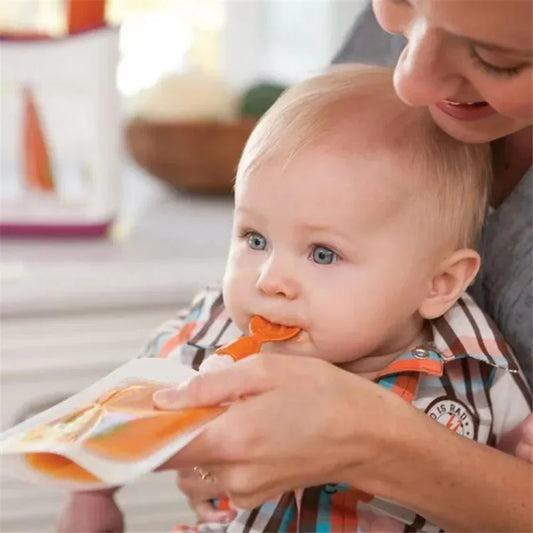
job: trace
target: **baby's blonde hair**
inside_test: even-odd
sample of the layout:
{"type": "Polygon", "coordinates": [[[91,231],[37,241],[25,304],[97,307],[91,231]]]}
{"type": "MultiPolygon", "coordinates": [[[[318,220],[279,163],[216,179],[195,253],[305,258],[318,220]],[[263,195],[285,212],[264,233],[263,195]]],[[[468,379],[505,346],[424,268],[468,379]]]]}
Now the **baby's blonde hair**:
{"type": "Polygon", "coordinates": [[[425,196],[421,194],[420,202],[431,202],[430,216],[456,240],[456,247],[474,246],[485,218],[491,178],[491,159],[488,145],[468,145],[451,137],[435,125],[427,109],[410,107],[399,100],[394,91],[391,69],[364,65],[343,65],[291,87],[282,95],[257,124],[244,149],[237,171],[236,186],[263,161],[272,157],[284,157],[287,163],[300,151],[318,144],[344,151],[348,154],[374,154],[383,149],[396,150],[399,159],[425,177],[421,182],[425,196]],[[361,128],[364,128],[365,140],[361,142],[361,128]],[[357,132],[351,139],[350,131],[357,132]]]}

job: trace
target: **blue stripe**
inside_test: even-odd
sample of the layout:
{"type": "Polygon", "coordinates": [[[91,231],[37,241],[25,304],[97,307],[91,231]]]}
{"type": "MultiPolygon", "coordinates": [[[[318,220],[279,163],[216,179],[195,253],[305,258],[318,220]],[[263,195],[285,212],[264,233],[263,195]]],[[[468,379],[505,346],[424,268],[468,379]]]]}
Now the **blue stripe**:
{"type": "Polygon", "coordinates": [[[393,388],[393,386],[396,381],[398,377],[398,374],[391,374],[393,375],[388,375],[383,377],[378,380],[378,384],[389,390],[393,388]]]}
{"type": "Polygon", "coordinates": [[[174,333],[170,332],[162,332],[157,338],[156,343],[156,347],[155,351],[151,354],[153,357],[158,356],[164,344],[174,333]]]}
{"type": "Polygon", "coordinates": [[[195,309],[194,309],[188,314],[184,320],[184,324],[196,319],[200,316],[201,310],[201,308],[199,307],[195,309]]]}
{"type": "Polygon", "coordinates": [[[260,506],[260,514],[266,514],[271,516],[274,512],[277,502],[271,501],[267,501],[260,506]]]}
{"type": "Polygon", "coordinates": [[[488,387],[492,387],[493,385],[494,379],[496,375],[497,371],[496,367],[495,369],[494,367],[492,371],[490,374],[490,375],[487,380],[486,386],[488,387]]]}
{"type": "MultiPolygon", "coordinates": [[[[419,381],[418,392],[417,396],[423,396],[422,392],[426,389],[442,389],[442,383],[438,378],[430,376],[425,376],[419,381]]],[[[478,393],[482,391],[486,386],[490,386],[490,384],[484,384],[482,378],[476,378],[471,381],[472,392],[478,393]]],[[[453,380],[452,378],[451,383],[452,387],[460,394],[466,394],[466,386],[465,381],[453,380]]],[[[430,391],[430,394],[434,394],[434,391],[430,391]]]]}
{"type": "Polygon", "coordinates": [[[317,514],[316,533],[331,533],[331,515],[332,511],[331,506],[331,495],[322,490],[320,493],[317,514]]]}
{"type": "MultiPolygon", "coordinates": [[[[284,514],[279,527],[278,532],[284,532],[284,533],[289,531],[289,527],[295,515],[295,507],[297,507],[293,504],[289,505],[284,514]]],[[[274,510],[272,510],[271,513],[272,514],[274,510]]]]}

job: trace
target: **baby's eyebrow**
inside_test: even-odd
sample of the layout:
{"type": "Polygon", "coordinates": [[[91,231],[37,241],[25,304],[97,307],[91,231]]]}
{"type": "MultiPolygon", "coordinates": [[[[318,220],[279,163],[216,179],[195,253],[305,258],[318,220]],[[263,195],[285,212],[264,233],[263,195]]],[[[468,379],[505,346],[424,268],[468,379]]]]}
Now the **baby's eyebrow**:
{"type": "Polygon", "coordinates": [[[242,206],[236,206],[235,209],[235,214],[240,214],[248,216],[257,220],[260,222],[266,222],[267,218],[256,210],[245,206],[240,205],[242,206]]]}
{"type": "Polygon", "coordinates": [[[315,232],[331,232],[332,228],[328,225],[312,223],[308,222],[302,222],[297,224],[298,228],[306,231],[315,232]]]}
{"type": "Polygon", "coordinates": [[[296,229],[304,233],[310,233],[321,234],[327,237],[341,238],[343,241],[350,242],[352,241],[353,237],[352,233],[348,232],[335,226],[324,224],[315,223],[307,222],[301,222],[296,224],[296,229]]]}

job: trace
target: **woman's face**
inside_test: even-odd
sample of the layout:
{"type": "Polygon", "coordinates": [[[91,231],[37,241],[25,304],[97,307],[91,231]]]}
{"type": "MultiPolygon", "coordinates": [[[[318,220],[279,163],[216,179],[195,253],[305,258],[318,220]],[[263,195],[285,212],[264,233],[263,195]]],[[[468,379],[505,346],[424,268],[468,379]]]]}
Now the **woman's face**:
{"type": "Polygon", "coordinates": [[[532,79],[532,49],[533,3],[529,0],[373,0],[374,11],[380,25],[388,32],[402,34],[409,40],[397,63],[394,78],[397,94],[408,104],[428,107],[435,122],[449,134],[464,142],[487,142],[510,134],[531,125],[533,112],[532,79]]]}

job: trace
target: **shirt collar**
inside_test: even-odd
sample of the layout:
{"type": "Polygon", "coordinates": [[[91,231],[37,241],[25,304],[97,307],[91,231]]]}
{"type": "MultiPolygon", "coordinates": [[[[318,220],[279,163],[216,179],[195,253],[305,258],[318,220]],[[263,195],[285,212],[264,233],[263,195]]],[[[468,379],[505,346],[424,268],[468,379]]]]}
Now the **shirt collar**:
{"type": "Polygon", "coordinates": [[[378,374],[378,378],[391,374],[407,372],[418,372],[438,376],[442,375],[444,365],[452,361],[469,357],[498,368],[515,372],[519,371],[517,365],[508,346],[490,318],[485,315],[469,295],[465,294],[458,301],[446,314],[430,322],[432,341],[426,345],[418,347],[402,355],[396,359],[378,374]]]}
{"type": "MultiPolygon", "coordinates": [[[[377,378],[400,373],[415,372],[438,376],[442,376],[444,365],[449,362],[468,357],[473,358],[497,368],[518,372],[518,367],[508,346],[490,318],[486,316],[468,294],[464,294],[446,314],[430,322],[430,336],[432,340],[427,344],[416,348],[400,356],[379,372],[377,378]]],[[[227,312],[224,308],[202,340],[191,343],[198,347],[203,347],[213,350],[243,335],[234,323],[230,321],[227,312]]]]}

